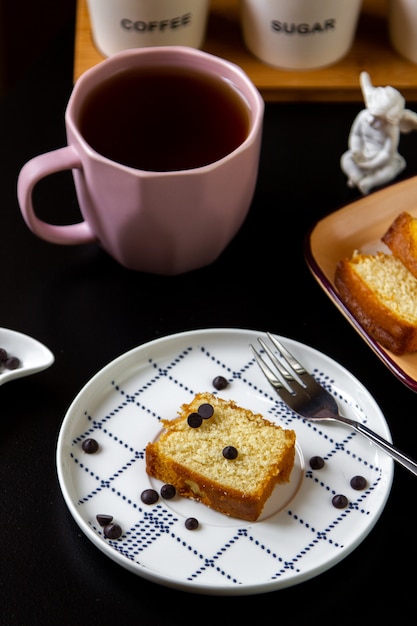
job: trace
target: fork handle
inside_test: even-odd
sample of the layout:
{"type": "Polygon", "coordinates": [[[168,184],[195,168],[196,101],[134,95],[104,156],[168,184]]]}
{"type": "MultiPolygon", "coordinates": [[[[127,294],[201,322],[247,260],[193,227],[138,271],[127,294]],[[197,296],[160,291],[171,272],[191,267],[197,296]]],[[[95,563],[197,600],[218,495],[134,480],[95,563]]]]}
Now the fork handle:
{"type": "Polygon", "coordinates": [[[343,421],[350,425],[355,430],[366,437],[383,450],[395,460],[417,477],[417,463],[412,458],[407,455],[373,431],[360,423],[343,417],[343,421]]]}

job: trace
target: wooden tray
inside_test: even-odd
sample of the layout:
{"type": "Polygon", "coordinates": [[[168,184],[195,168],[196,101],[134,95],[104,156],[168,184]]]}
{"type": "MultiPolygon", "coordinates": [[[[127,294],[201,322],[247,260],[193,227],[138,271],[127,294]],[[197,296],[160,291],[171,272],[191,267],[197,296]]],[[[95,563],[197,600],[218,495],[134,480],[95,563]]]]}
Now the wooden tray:
{"type": "MultiPolygon", "coordinates": [[[[289,71],[273,68],[260,62],[245,48],[242,38],[239,17],[239,0],[211,0],[211,5],[206,39],[203,49],[236,63],[243,68],[258,88],[266,101],[354,101],[363,102],[359,84],[359,75],[362,70],[368,71],[374,85],[391,85],[397,88],[407,100],[417,100],[417,65],[404,59],[393,50],[389,42],[387,20],[387,0],[364,0],[353,47],[347,56],[339,62],[327,68],[305,71],[289,71]]],[[[77,0],[76,33],[74,67],[74,81],[78,78],[83,72],[104,59],[93,43],[86,0],[77,0]]]]}

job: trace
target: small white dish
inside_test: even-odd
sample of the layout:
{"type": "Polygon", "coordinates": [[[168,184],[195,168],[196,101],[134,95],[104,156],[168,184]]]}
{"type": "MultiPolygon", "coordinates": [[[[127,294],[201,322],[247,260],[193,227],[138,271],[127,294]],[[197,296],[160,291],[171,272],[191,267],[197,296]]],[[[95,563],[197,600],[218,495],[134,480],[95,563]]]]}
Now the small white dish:
{"type": "MultiPolygon", "coordinates": [[[[133,349],[107,365],[88,382],[71,404],[63,421],[57,445],[57,470],[62,493],[71,514],[83,532],[104,554],[131,572],[162,585],[194,593],[218,595],[245,595],[268,592],[298,584],[325,571],[346,557],[369,533],[382,513],[390,492],[393,476],[393,461],[363,437],[340,424],[306,422],[290,411],[273,391],[255,362],[249,344],[254,343],[261,332],[237,329],[209,329],[182,333],[161,338],[133,349]],[[145,446],[161,432],[161,418],[174,418],[181,404],[190,400],[198,391],[211,391],[297,432],[296,462],[288,485],[277,487],[269,499],[260,519],[255,524],[227,517],[185,498],[161,499],[154,505],[143,505],[140,495],[147,487],[159,490],[162,485],[147,475],[145,468],[145,446]],[[106,539],[95,516],[112,515],[124,532],[119,539],[106,539]],[[82,441],[94,438],[99,444],[99,451],[89,455],[82,450],[82,441]],[[363,475],[367,481],[366,489],[356,492],[350,485],[350,478],[363,475]],[[226,389],[216,392],[211,381],[221,374],[231,382],[226,389]],[[344,509],[336,509],[331,502],[335,494],[346,495],[350,504],[344,509]],[[317,455],[326,459],[322,470],[311,470],[308,459],[317,455]],[[187,517],[196,517],[201,525],[196,531],[187,530],[184,523],[187,517]]],[[[344,414],[366,424],[386,439],[391,440],[388,426],[377,404],[360,382],[341,366],[320,352],[290,339],[281,338],[291,351],[336,397],[344,414]]]]}
{"type": "Polygon", "coordinates": [[[11,380],[27,376],[41,371],[52,365],[54,361],[54,356],[48,348],[34,338],[19,332],[6,328],[0,328],[0,348],[5,349],[9,356],[14,356],[19,359],[20,365],[15,369],[8,369],[3,366],[0,369],[0,385],[1,385],[11,380]]]}

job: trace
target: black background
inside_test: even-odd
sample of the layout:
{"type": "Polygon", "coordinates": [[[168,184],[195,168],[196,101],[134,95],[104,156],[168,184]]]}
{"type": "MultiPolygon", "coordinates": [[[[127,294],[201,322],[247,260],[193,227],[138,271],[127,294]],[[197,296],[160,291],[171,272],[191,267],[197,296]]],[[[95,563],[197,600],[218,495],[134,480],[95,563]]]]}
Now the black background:
{"type": "MultiPolygon", "coordinates": [[[[359,198],[358,192],[347,188],[339,163],[354,116],[363,107],[359,104],[267,104],[258,184],[247,221],[222,256],[212,266],[177,277],[159,277],[125,270],[94,245],[62,248],[37,239],[25,226],[15,197],[18,171],[31,156],[65,145],[64,112],[72,87],[73,66],[74,16],[71,10],[53,38],[38,49],[0,99],[0,325],[32,335],[47,345],[56,356],[54,366],[41,373],[3,385],[0,389],[0,623],[5,625],[36,624],[97,624],[130,623],[166,625],[224,622],[244,623],[250,609],[257,623],[268,621],[301,624],[366,624],[394,618],[405,621],[415,616],[415,578],[412,572],[417,557],[414,506],[416,479],[401,467],[396,467],[392,491],[385,510],[372,532],[344,561],[314,579],[292,588],[257,596],[235,597],[207,597],[171,590],[131,574],[103,555],[79,530],[64,503],[56,475],[55,456],[58,433],[68,405],[91,376],[116,357],[142,343],[174,332],[209,327],[237,327],[268,330],[312,345],[347,367],[372,393],[386,417],[397,445],[417,458],[417,396],[392,375],[362,341],[315,282],[304,261],[303,244],[307,232],[316,221],[345,204],[359,198]]],[[[79,215],[70,173],[56,174],[38,185],[36,205],[42,207],[42,215],[66,222],[79,215]]],[[[399,149],[409,163],[401,179],[417,174],[417,132],[402,137],[399,149]]],[[[407,103],[408,107],[417,111],[417,104],[407,103]]]]}

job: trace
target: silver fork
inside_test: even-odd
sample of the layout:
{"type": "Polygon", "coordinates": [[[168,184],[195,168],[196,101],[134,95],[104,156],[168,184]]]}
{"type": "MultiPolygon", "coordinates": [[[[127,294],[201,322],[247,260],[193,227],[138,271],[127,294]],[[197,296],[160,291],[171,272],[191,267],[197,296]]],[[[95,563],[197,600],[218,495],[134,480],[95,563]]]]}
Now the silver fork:
{"type": "Polygon", "coordinates": [[[267,332],[268,338],[278,352],[278,356],[262,339],[258,338],[259,343],[272,364],[276,368],[275,372],[251,343],[250,346],[254,354],[256,361],[269,382],[287,406],[300,416],[310,420],[331,420],[341,422],[349,426],[370,440],[413,474],[417,476],[417,462],[361,423],[341,415],[336,401],[332,395],[316,381],[276,337],[267,332]]]}

